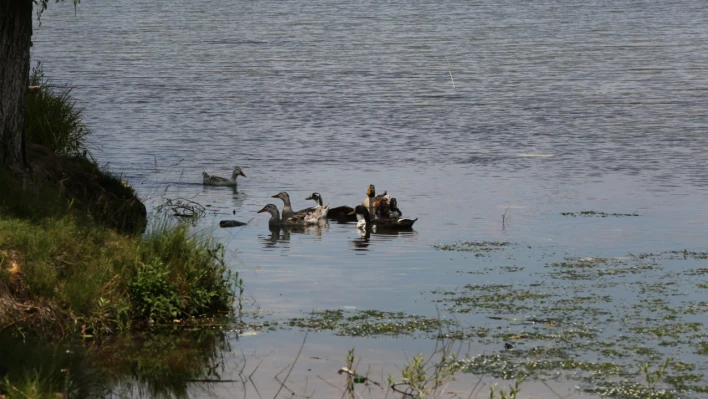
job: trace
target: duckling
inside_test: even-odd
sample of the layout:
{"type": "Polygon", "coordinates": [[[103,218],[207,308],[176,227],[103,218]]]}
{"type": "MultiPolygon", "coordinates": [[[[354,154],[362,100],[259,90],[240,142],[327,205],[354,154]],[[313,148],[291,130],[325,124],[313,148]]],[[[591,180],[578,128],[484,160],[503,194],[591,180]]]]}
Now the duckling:
{"type": "Polygon", "coordinates": [[[357,224],[357,228],[368,230],[374,226],[378,229],[396,230],[404,230],[411,229],[413,225],[418,219],[386,218],[378,218],[371,220],[368,209],[362,205],[358,205],[352,213],[362,217],[357,224]]]}
{"type": "Polygon", "coordinates": [[[218,176],[210,175],[205,172],[202,173],[203,177],[203,185],[218,186],[228,186],[237,187],[237,177],[240,176],[246,177],[240,167],[236,166],[233,171],[232,175],[230,179],[223,178],[218,176]]]}
{"type": "Polygon", "coordinates": [[[285,219],[289,218],[297,214],[301,213],[305,213],[314,211],[314,207],[304,209],[297,212],[294,212],[291,206],[290,198],[288,192],[281,192],[271,197],[273,198],[279,198],[284,202],[284,207],[282,213],[282,218],[285,219]]]}
{"type": "Polygon", "coordinates": [[[315,208],[312,212],[299,212],[290,217],[281,219],[279,209],[273,204],[268,204],[256,213],[270,212],[271,216],[269,220],[269,228],[275,227],[290,226],[313,225],[319,224],[322,220],[326,222],[326,216],[329,206],[329,205],[315,208]]]}
{"type": "Polygon", "coordinates": [[[382,195],[376,196],[375,191],[375,186],[371,183],[367,191],[367,198],[362,202],[362,206],[363,206],[369,210],[370,216],[375,217],[376,215],[376,211],[381,205],[383,201],[388,201],[389,197],[386,191],[382,195]]]}

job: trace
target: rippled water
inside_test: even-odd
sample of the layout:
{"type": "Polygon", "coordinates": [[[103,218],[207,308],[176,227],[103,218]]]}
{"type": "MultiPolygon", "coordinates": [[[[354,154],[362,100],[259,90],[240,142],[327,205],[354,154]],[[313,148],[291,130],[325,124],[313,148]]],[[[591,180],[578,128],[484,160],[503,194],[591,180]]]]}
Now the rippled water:
{"type": "Polygon", "coordinates": [[[99,160],[125,175],[152,207],[165,198],[186,197],[209,206],[210,215],[201,225],[227,243],[231,263],[240,271],[255,306],[280,318],[324,308],[387,309],[435,315],[435,304],[424,298],[432,289],[460,284],[459,270],[482,268],[478,261],[437,251],[432,246],[465,240],[520,242],[578,256],[618,256],[646,251],[706,248],[707,229],[708,135],[708,9],[702,1],[560,1],[528,2],[502,1],[384,2],[219,2],[207,5],[196,1],[169,3],[115,0],[107,3],[85,2],[75,12],[70,4],[51,4],[35,31],[33,59],[43,61],[55,84],[70,83],[85,109],[99,160]],[[352,225],[331,224],[325,229],[272,237],[260,209],[279,191],[289,191],[296,209],[311,205],[303,199],[315,190],[334,206],[360,202],[370,182],[396,196],[405,215],[420,218],[413,232],[362,239],[352,225]],[[248,174],[236,190],[200,186],[201,170],[227,175],[235,164],[248,174]],[[637,217],[585,219],[560,215],[585,210],[641,214],[637,217]],[[242,229],[218,229],[218,220],[233,218],[251,223],[242,229]]]}

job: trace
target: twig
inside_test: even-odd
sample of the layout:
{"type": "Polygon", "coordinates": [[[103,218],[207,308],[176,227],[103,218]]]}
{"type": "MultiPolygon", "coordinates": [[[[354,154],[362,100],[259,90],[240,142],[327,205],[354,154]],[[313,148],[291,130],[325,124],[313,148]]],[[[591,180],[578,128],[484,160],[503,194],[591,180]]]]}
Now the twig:
{"type": "Polygon", "coordinates": [[[304,347],[309,331],[307,331],[303,339],[303,341],[294,361],[293,362],[290,368],[290,369],[286,375],[284,380],[281,383],[281,385],[279,389],[274,396],[274,399],[276,399],[278,395],[281,391],[285,384],[301,353],[304,347]]]}
{"type": "Polygon", "coordinates": [[[338,390],[343,393],[344,393],[344,390],[343,390],[339,387],[331,383],[323,378],[319,375],[317,375],[318,378],[325,383],[338,390]]]}
{"type": "Polygon", "coordinates": [[[558,393],[548,385],[546,381],[542,380],[540,381],[555,395],[560,399],[564,399],[568,397],[569,397],[569,395],[565,396],[563,396],[558,393]]]}
{"type": "Polygon", "coordinates": [[[17,323],[21,322],[36,315],[36,313],[35,313],[14,321],[0,328],[0,332],[1,332],[17,323]]]}
{"type": "Polygon", "coordinates": [[[448,59],[446,55],[445,57],[448,65],[448,69],[449,75],[451,79],[453,87],[454,90],[455,88],[455,83],[451,73],[449,60],[448,59]]]}

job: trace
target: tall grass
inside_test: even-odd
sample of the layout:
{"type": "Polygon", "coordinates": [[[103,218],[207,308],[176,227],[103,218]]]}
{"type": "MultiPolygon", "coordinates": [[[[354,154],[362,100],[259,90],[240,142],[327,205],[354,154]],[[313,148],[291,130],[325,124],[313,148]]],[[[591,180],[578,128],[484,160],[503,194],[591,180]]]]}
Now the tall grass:
{"type": "Polygon", "coordinates": [[[86,139],[90,131],[83,121],[83,108],[77,105],[77,101],[71,96],[72,88],[67,86],[63,87],[55,87],[51,85],[51,80],[45,77],[42,65],[38,61],[37,66],[33,68],[29,84],[42,86],[39,92],[29,95],[27,101],[26,137],[29,142],[46,146],[54,150],[57,154],[66,155],[81,155],[86,149],[86,139]]]}

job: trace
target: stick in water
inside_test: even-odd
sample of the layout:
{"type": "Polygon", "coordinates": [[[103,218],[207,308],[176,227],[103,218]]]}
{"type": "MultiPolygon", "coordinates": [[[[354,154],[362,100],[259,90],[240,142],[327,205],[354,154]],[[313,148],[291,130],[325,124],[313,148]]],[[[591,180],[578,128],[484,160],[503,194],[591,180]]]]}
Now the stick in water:
{"type": "Polygon", "coordinates": [[[448,71],[452,82],[453,88],[454,90],[455,88],[455,83],[451,73],[449,60],[448,59],[446,55],[445,57],[448,64],[448,71]]]}

